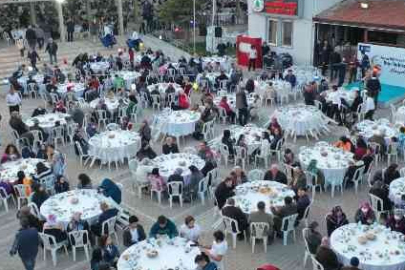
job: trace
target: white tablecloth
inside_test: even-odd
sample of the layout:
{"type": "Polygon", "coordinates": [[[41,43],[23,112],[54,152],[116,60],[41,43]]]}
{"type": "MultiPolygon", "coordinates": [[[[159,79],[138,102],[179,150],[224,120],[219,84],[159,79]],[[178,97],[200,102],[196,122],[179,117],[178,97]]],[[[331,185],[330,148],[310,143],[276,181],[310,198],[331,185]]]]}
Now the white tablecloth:
{"type": "Polygon", "coordinates": [[[168,177],[173,174],[176,169],[180,167],[183,171],[182,174],[183,178],[187,181],[191,173],[188,167],[192,165],[196,166],[200,171],[204,167],[205,163],[199,156],[190,154],[182,153],[177,154],[161,155],[153,159],[153,166],[159,168],[159,172],[161,176],[167,180],[168,177]]]}
{"type": "Polygon", "coordinates": [[[356,130],[358,130],[360,135],[361,135],[365,138],[368,139],[377,133],[382,133],[382,131],[385,135],[385,139],[389,141],[392,137],[396,136],[397,138],[399,131],[399,130],[392,125],[389,121],[388,119],[383,119],[383,118],[376,121],[365,120],[355,125],[356,130]]]}
{"type": "Polygon", "coordinates": [[[398,107],[395,114],[394,115],[395,123],[398,123],[405,124],[405,106],[402,106],[398,107]]]}
{"type": "Polygon", "coordinates": [[[95,159],[99,159],[104,164],[110,161],[122,161],[126,158],[131,158],[135,156],[137,152],[140,148],[140,139],[139,134],[134,132],[121,130],[115,131],[109,131],[103,132],[94,136],[90,138],[89,143],[89,150],[88,152],[91,157],[95,159]]]}
{"type": "Polygon", "coordinates": [[[326,91],[326,96],[325,98],[327,102],[331,102],[334,100],[335,96],[341,99],[343,99],[350,105],[352,104],[355,98],[355,91],[349,91],[342,89],[340,89],[335,92],[334,92],[331,90],[326,91]]]}
{"type": "MultiPolygon", "coordinates": [[[[148,92],[152,92],[156,87],[157,86],[159,91],[161,95],[161,96],[165,95],[165,92],[169,85],[169,83],[156,83],[158,84],[153,84],[148,86],[147,89],[150,91],[148,92]]],[[[180,85],[175,83],[171,83],[172,85],[175,89],[175,93],[177,94],[183,89],[180,85]]]]}
{"type": "Polygon", "coordinates": [[[86,87],[85,86],[83,83],[67,83],[63,84],[59,84],[58,87],[57,92],[63,96],[64,95],[68,92],[67,91],[68,86],[72,86],[71,92],[72,91],[74,91],[77,98],[79,98],[83,97],[83,94],[86,87]]]}
{"type": "Polygon", "coordinates": [[[66,225],[70,222],[72,215],[76,212],[82,213],[82,219],[87,221],[91,224],[95,223],[98,216],[101,214],[100,205],[101,202],[105,202],[111,206],[114,206],[115,204],[112,199],[108,198],[103,195],[98,193],[97,190],[87,189],[80,190],[73,190],[54,195],[48,199],[41,205],[40,212],[42,216],[46,218],[49,214],[53,214],[57,216],[57,221],[64,223],[66,225]]]}
{"type": "Polygon", "coordinates": [[[241,208],[244,213],[249,214],[252,212],[257,211],[257,203],[261,201],[265,202],[266,206],[266,212],[271,213],[270,206],[283,206],[285,197],[289,196],[293,198],[295,195],[294,191],[290,189],[287,185],[272,181],[252,181],[240,185],[236,187],[235,194],[236,194],[235,199],[236,204],[241,208]]]}
{"type": "MultiPolygon", "coordinates": [[[[35,80],[37,84],[40,89],[41,90],[45,90],[45,85],[43,84],[44,78],[45,77],[41,74],[37,74],[31,77],[35,80]]],[[[26,90],[27,90],[27,86],[28,76],[23,76],[17,79],[18,83],[26,90]]]]}
{"type": "MultiPolygon", "coordinates": [[[[230,107],[236,112],[236,94],[227,94],[226,97],[227,97],[227,101],[230,107]]],[[[213,101],[216,106],[220,106],[219,105],[221,101],[223,96],[219,96],[219,95],[215,97],[213,101]]],[[[251,106],[254,102],[254,98],[252,97],[248,97],[247,95],[247,98],[248,106],[251,106]]]]}
{"type": "MultiPolygon", "coordinates": [[[[205,68],[207,64],[211,64],[214,68],[217,62],[218,63],[219,63],[221,67],[224,71],[229,71],[231,64],[233,61],[232,59],[227,57],[222,57],[214,56],[212,57],[203,57],[202,60],[202,67],[205,68]]],[[[198,60],[197,61],[198,63],[198,60]]]]}
{"type": "Polygon", "coordinates": [[[397,205],[402,205],[403,203],[401,198],[405,193],[405,178],[399,178],[393,181],[392,181],[389,187],[389,199],[397,205]]]}
{"type": "Polygon", "coordinates": [[[350,259],[355,256],[360,260],[359,268],[365,270],[401,270],[405,269],[405,248],[404,237],[401,233],[393,232],[384,226],[378,225],[374,225],[368,226],[351,223],[335,230],[330,237],[331,248],[335,251],[341,263],[345,265],[350,265],[350,259]],[[369,240],[364,244],[359,244],[358,237],[366,235],[367,232],[376,236],[375,240],[369,240]]]}
{"type": "Polygon", "coordinates": [[[49,166],[49,164],[44,160],[42,159],[30,158],[28,159],[21,159],[16,161],[8,162],[4,163],[0,165],[0,180],[5,181],[12,183],[18,180],[17,173],[20,171],[24,171],[25,175],[27,176],[34,175],[36,172],[36,167],[37,163],[42,162],[46,165],[49,166]]]}
{"type": "Polygon", "coordinates": [[[174,136],[185,136],[191,134],[195,131],[195,124],[199,121],[201,114],[197,112],[186,110],[176,111],[168,112],[166,111],[156,116],[157,125],[160,126],[160,131],[163,133],[174,136]]]}
{"type": "Polygon", "coordinates": [[[112,77],[116,77],[114,76],[117,75],[122,78],[123,78],[126,84],[127,89],[131,89],[131,84],[134,83],[135,83],[136,79],[141,76],[141,74],[137,72],[133,71],[117,71],[119,72],[114,72],[112,75],[112,77]]]}
{"type": "Polygon", "coordinates": [[[57,113],[47,113],[47,114],[29,118],[25,120],[25,124],[29,127],[32,127],[34,124],[34,119],[37,119],[39,122],[39,126],[45,129],[49,129],[55,127],[55,122],[59,121],[61,126],[66,124],[66,118],[71,116],[69,114],[57,113]]]}
{"type": "MultiPolygon", "coordinates": [[[[108,110],[110,111],[114,111],[118,108],[119,104],[119,99],[115,97],[114,99],[106,98],[105,97],[104,102],[106,105],[108,110]]],[[[90,104],[89,104],[92,109],[95,109],[99,103],[100,101],[100,99],[98,98],[96,99],[91,101],[90,104]]]]}
{"type": "Polygon", "coordinates": [[[317,81],[320,82],[323,77],[320,70],[319,69],[312,66],[292,66],[287,69],[284,72],[283,76],[285,77],[288,73],[289,70],[292,70],[297,79],[297,84],[298,84],[302,85],[313,81],[317,81]]]}
{"type": "Polygon", "coordinates": [[[92,62],[94,63],[90,63],[90,67],[93,71],[93,72],[97,73],[101,73],[107,71],[110,67],[110,66],[109,62],[92,62]]]}
{"type": "Polygon", "coordinates": [[[301,136],[307,134],[309,130],[320,130],[323,126],[327,125],[327,123],[323,116],[322,112],[313,106],[299,105],[289,105],[291,106],[280,107],[275,111],[271,118],[275,117],[281,126],[283,130],[293,131],[297,136],[301,136]]]}
{"type": "Polygon", "coordinates": [[[325,179],[325,186],[334,182],[336,186],[342,182],[346,171],[349,166],[349,161],[353,160],[353,153],[347,152],[332,146],[326,145],[324,146],[316,146],[307,148],[305,147],[302,148],[299,154],[299,159],[302,165],[306,168],[309,164],[311,160],[317,160],[317,168],[323,171],[325,179]]]}
{"type": "Polygon", "coordinates": [[[191,242],[188,243],[186,239],[177,237],[171,240],[161,237],[163,238],[156,239],[152,238],[131,246],[122,253],[119,259],[117,266],[118,270],[160,270],[164,269],[189,270],[193,270],[197,267],[194,262],[194,257],[200,253],[199,247],[190,247],[191,242]],[[150,258],[146,255],[153,250],[159,252],[155,258],[150,258]]]}

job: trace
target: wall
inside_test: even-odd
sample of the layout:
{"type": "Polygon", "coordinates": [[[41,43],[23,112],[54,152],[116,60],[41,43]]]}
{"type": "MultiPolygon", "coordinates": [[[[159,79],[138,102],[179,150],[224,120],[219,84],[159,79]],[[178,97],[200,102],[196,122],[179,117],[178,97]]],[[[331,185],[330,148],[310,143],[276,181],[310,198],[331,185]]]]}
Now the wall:
{"type": "MultiPolygon", "coordinates": [[[[300,65],[307,65],[312,63],[312,59],[315,33],[314,32],[315,27],[312,21],[313,16],[314,16],[320,12],[331,7],[342,0],[304,0],[304,9],[302,18],[292,19],[294,20],[293,39],[293,46],[289,48],[278,46],[272,46],[272,50],[278,53],[287,52],[293,56],[295,64],[300,65]]],[[[251,8],[252,1],[248,0],[248,32],[251,37],[260,37],[264,40],[267,40],[267,22],[269,18],[278,18],[282,19],[284,17],[279,17],[253,12],[251,8]]]]}

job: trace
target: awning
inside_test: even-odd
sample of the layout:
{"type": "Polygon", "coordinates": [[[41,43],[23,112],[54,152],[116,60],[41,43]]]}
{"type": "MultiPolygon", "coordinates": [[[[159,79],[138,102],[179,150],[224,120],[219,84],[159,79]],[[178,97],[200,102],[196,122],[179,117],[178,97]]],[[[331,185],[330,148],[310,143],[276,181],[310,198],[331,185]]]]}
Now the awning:
{"type": "Polygon", "coordinates": [[[320,23],[343,25],[350,26],[373,29],[400,31],[405,31],[405,0],[345,0],[326,10],[320,13],[313,18],[313,21],[320,23]],[[368,8],[361,8],[361,2],[368,3],[368,8]]]}

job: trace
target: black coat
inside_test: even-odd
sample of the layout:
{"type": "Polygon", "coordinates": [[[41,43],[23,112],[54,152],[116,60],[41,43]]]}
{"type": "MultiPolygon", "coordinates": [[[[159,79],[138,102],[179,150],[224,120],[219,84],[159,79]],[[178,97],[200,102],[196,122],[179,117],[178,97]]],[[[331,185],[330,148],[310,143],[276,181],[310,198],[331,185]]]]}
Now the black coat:
{"type": "MultiPolygon", "coordinates": [[[[129,227],[128,227],[124,230],[123,235],[123,242],[124,246],[129,247],[134,244],[137,244],[133,242],[132,241],[132,236],[129,227]]],[[[137,226],[138,236],[138,242],[142,241],[146,239],[146,235],[144,229],[142,225],[138,224],[137,226]]]]}
{"type": "MultiPolygon", "coordinates": [[[[240,208],[233,206],[227,206],[222,209],[222,215],[236,220],[238,224],[238,227],[240,231],[243,231],[247,229],[248,225],[247,217],[240,208]]],[[[233,231],[236,231],[236,228],[232,228],[233,231]]]]}
{"type": "Polygon", "coordinates": [[[333,251],[332,249],[320,246],[316,254],[316,258],[319,263],[323,266],[325,270],[336,270],[340,268],[340,265],[337,256],[333,251]]]}
{"type": "Polygon", "coordinates": [[[179,153],[179,150],[177,144],[173,144],[170,146],[166,144],[164,144],[162,148],[162,150],[163,154],[167,154],[165,155],[172,153],[179,153]]]}
{"type": "Polygon", "coordinates": [[[287,184],[287,177],[283,172],[279,171],[277,173],[274,178],[273,175],[270,170],[266,172],[264,176],[264,180],[275,181],[283,184],[287,184]]]}
{"type": "Polygon", "coordinates": [[[226,182],[221,182],[217,187],[215,191],[215,197],[218,203],[218,208],[221,209],[225,204],[227,199],[235,195],[232,187],[227,187],[225,183],[226,182]]]}

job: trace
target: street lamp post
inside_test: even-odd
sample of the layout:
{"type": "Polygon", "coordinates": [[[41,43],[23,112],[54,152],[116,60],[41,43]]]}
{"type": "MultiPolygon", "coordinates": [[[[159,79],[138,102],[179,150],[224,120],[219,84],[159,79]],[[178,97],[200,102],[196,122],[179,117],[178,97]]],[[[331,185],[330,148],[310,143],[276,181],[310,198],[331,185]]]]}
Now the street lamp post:
{"type": "Polygon", "coordinates": [[[193,52],[195,56],[196,53],[196,0],[193,0],[193,52]]]}

